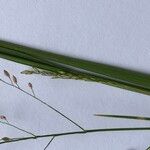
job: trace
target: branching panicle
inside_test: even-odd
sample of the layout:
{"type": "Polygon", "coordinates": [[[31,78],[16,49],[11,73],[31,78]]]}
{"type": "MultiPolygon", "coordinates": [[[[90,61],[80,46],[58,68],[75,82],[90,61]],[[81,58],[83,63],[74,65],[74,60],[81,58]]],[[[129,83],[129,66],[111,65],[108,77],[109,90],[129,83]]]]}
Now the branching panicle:
{"type": "MultiPolygon", "coordinates": [[[[4,137],[0,139],[0,144],[15,142],[33,139],[43,138],[48,137],[52,137],[48,143],[45,147],[44,150],[46,150],[54,139],[57,137],[61,136],[70,135],[79,134],[83,135],[89,133],[105,132],[126,131],[137,131],[141,130],[150,131],[150,127],[146,127],[128,128],[113,128],[95,129],[85,130],[84,128],[74,121],[52,106],[48,104],[41,99],[36,96],[34,91],[32,83],[29,82],[28,85],[32,92],[32,94],[31,94],[25,90],[20,87],[19,87],[17,78],[13,75],[11,80],[11,76],[9,72],[5,70],[4,69],[4,74],[10,79],[11,83],[4,81],[6,80],[0,79],[0,81],[7,85],[17,89],[18,90],[26,94],[31,97],[35,100],[39,102],[48,108],[54,111],[61,116],[66,119],[81,130],[77,131],[68,132],[52,134],[40,135],[36,135],[30,132],[16,126],[10,123],[4,115],[0,115],[0,119],[1,119],[0,123],[7,125],[23,132],[26,133],[30,134],[31,136],[26,137],[14,138],[4,137]]],[[[74,74],[70,74],[63,71],[53,72],[43,70],[35,68],[32,70],[26,70],[21,73],[30,74],[34,73],[39,74],[52,76],[52,78],[59,78],[80,79],[89,81],[94,80],[92,81],[96,80],[96,78],[88,77],[89,78],[86,77],[74,74]]],[[[132,116],[114,115],[102,114],[95,114],[95,116],[108,117],[118,118],[127,119],[149,120],[150,120],[150,118],[146,117],[132,116]]],[[[149,150],[149,149],[150,148],[146,149],[149,150]]]]}
{"type": "Polygon", "coordinates": [[[13,87],[19,90],[28,95],[32,97],[36,100],[38,101],[47,107],[51,109],[60,115],[65,118],[73,124],[79,128],[84,131],[84,128],[79,125],[71,119],[59,111],[55,108],[48,104],[42,100],[36,97],[34,92],[32,83],[30,83],[29,81],[28,86],[32,91],[32,94],[29,93],[21,88],[19,88],[19,87],[12,84],[10,84],[7,82],[1,79],[0,78],[1,83],[2,81],[3,83],[13,87]]]}

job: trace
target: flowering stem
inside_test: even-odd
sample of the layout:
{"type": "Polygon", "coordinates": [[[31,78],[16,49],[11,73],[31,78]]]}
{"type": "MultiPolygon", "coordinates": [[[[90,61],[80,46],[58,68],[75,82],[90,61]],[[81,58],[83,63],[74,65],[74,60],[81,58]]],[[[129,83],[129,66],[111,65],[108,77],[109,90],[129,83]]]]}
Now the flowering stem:
{"type": "Polygon", "coordinates": [[[44,149],[45,150],[46,150],[53,140],[54,140],[55,136],[53,136],[44,149]]]}
{"type": "Polygon", "coordinates": [[[34,90],[32,89],[34,88],[31,89],[34,97],[36,97],[35,94],[34,90]]]}
{"type": "Polygon", "coordinates": [[[7,85],[11,86],[19,90],[28,95],[32,97],[41,103],[54,111],[60,115],[65,118],[72,123],[78,127],[82,130],[84,131],[84,128],[82,127],[71,119],[59,111],[55,108],[45,102],[31,94],[27,92],[21,88],[20,88],[17,86],[11,84],[1,79],[0,80],[0,81],[7,85]]]}
{"type": "Polygon", "coordinates": [[[134,128],[109,128],[95,129],[91,129],[82,131],[78,131],[66,132],[53,134],[37,135],[34,137],[33,136],[29,137],[13,138],[12,137],[10,141],[4,141],[0,142],[0,144],[15,142],[28,140],[33,139],[35,139],[36,137],[36,139],[48,137],[57,137],[69,135],[75,135],[79,134],[80,135],[84,135],[88,133],[92,133],[105,132],[115,132],[130,131],[149,131],[150,129],[150,127],[138,127],[134,128]]]}
{"type": "Polygon", "coordinates": [[[23,132],[27,133],[31,135],[35,138],[37,136],[32,133],[25,130],[14,125],[10,123],[6,122],[4,122],[0,121],[0,123],[10,126],[19,130],[23,132]]]}

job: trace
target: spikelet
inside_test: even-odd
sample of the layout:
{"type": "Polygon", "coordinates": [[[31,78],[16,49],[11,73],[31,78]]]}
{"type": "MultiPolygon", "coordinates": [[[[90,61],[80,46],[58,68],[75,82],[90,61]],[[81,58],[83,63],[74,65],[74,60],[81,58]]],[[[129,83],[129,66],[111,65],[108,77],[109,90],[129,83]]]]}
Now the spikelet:
{"type": "Polygon", "coordinates": [[[17,79],[13,74],[12,78],[13,82],[17,85],[17,79]]]}
{"type": "Polygon", "coordinates": [[[3,140],[5,142],[11,141],[12,140],[8,137],[4,137],[0,139],[3,140]]]}
{"type": "Polygon", "coordinates": [[[4,70],[4,75],[10,79],[12,85],[13,85],[13,81],[11,80],[10,73],[8,71],[4,70]]]}
{"type": "Polygon", "coordinates": [[[0,115],[0,119],[2,120],[6,120],[6,117],[2,115],[0,115]]]}
{"type": "Polygon", "coordinates": [[[4,70],[4,75],[8,77],[9,79],[10,77],[10,75],[8,71],[4,70]]]}
{"type": "Polygon", "coordinates": [[[31,90],[34,97],[35,97],[35,93],[33,89],[33,86],[29,81],[28,85],[31,90]]]}
{"type": "Polygon", "coordinates": [[[32,90],[33,88],[33,87],[31,83],[29,81],[28,85],[32,90]]]}

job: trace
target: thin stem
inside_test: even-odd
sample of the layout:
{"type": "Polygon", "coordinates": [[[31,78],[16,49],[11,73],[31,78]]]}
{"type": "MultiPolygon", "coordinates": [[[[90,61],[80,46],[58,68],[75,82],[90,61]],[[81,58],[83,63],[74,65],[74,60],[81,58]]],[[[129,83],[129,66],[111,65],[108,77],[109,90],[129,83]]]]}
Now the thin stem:
{"type": "Polygon", "coordinates": [[[35,138],[37,136],[32,133],[25,130],[14,125],[8,122],[4,122],[0,121],[0,123],[10,126],[23,132],[27,133],[31,135],[35,138]]]}
{"type": "Polygon", "coordinates": [[[4,82],[3,83],[13,87],[19,90],[28,95],[32,97],[44,105],[48,107],[54,111],[62,116],[72,123],[78,127],[82,130],[84,131],[84,128],[79,125],[71,119],[59,111],[55,108],[45,102],[31,94],[22,89],[17,87],[17,86],[11,84],[1,79],[0,80],[0,81],[4,82]]]}
{"type": "Polygon", "coordinates": [[[130,116],[120,115],[116,115],[102,114],[94,114],[94,116],[104,117],[117,118],[126,119],[130,119],[139,120],[150,121],[150,118],[149,117],[135,116],[130,116]]]}
{"type": "MultiPolygon", "coordinates": [[[[80,135],[84,135],[88,133],[92,133],[105,132],[115,132],[130,131],[150,131],[150,127],[139,127],[135,128],[110,128],[96,129],[92,129],[81,131],[77,131],[67,132],[52,134],[38,135],[37,134],[36,139],[41,138],[50,137],[57,137],[69,135],[75,135],[79,134],[80,135]]],[[[15,142],[28,140],[33,139],[35,139],[32,135],[31,137],[27,137],[15,138],[11,138],[11,140],[9,141],[4,141],[0,142],[0,144],[9,143],[15,142]]]]}
{"type": "Polygon", "coordinates": [[[54,140],[55,136],[53,136],[44,149],[45,150],[46,150],[53,140],[54,140]]]}
{"type": "Polygon", "coordinates": [[[34,90],[32,89],[34,88],[31,89],[34,97],[36,97],[35,94],[34,90]]]}
{"type": "Polygon", "coordinates": [[[18,88],[19,90],[20,88],[20,87],[16,82],[16,84],[18,88]]]}

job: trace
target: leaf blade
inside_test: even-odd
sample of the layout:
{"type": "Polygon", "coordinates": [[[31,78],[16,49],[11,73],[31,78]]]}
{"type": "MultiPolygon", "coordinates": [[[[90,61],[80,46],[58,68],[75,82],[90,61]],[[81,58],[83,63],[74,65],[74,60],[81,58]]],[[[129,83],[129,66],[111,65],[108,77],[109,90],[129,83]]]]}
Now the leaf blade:
{"type": "Polygon", "coordinates": [[[30,63],[26,63],[26,61],[23,62],[27,64],[28,65],[33,66],[32,61],[34,62],[36,58],[37,64],[35,65],[34,63],[34,67],[39,67],[40,69],[51,70],[48,66],[55,68],[54,71],[58,69],[62,70],[63,71],[81,75],[81,76],[86,75],[87,78],[89,75],[89,81],[91,76],[97,79],[97,81],[110,85],[137,92],[145,94],[150,95],[150,75],[138,72],[125,69],[113,66],[98,63],[85,60],[77,59],[79,58],[74,58],[58,54],[56,54],[49,52],[39,50],[7,42],[3,41],[0,41],[0,54],[2,54],[2,49],[7,49],[7,52],[5,52],[5,55],[12,53],[15,55],[16,59],[19,57],[18,54],[25,60],[25,59],[30,58],[30,63]],[[36,65],[38,64],[44,64],[42,68],[41,65],[36,65]],[[44,67],[44,65],[46,66],[48,67],[44,67]]]}
{"type": "Polygon", "coordinates": [[[105,117],[114,118],[116,118],[120,119],[118,118],[123,119],[130,119],[139,120],[150,121],[150,117],[136,116],[120,115],[116,115],[104,114],[94,114],[94,116],[105,117]]]}

